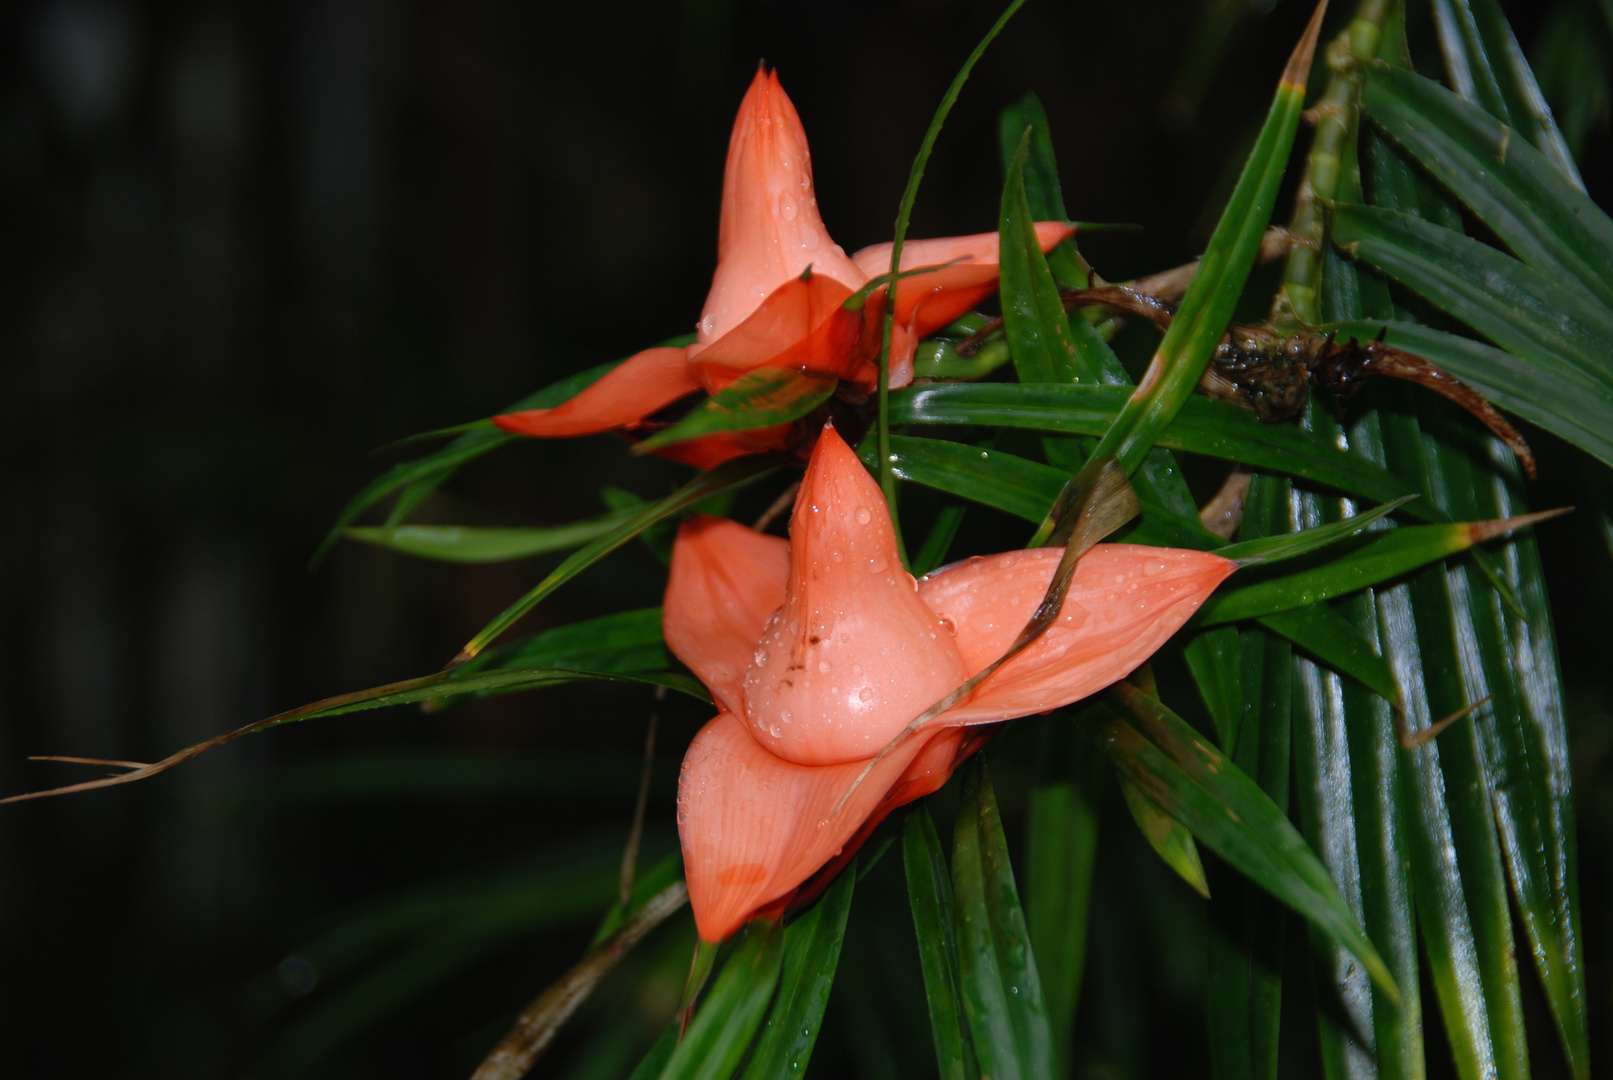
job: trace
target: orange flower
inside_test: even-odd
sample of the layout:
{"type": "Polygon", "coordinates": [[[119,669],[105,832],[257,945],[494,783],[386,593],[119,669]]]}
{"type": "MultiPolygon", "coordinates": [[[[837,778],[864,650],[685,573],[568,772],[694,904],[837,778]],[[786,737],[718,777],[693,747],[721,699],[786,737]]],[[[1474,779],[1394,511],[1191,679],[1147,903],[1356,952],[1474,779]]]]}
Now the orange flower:
{"type": "Polygon", "coordinates": [[[720,518],[694,517],[682,527],[674,551],[663,616],[666,643],[706,684],[721,712],[694,737],[681,771],[678,817],[690,896],[701,937],[719,942],[759,911],[783,908],[819,870],[837,870],[890,810],[936,790],[988,734],[977,727],[1071,703],[1121,679],[1149,657],[1235,567],[1214,553],[1127,545],[1098,545],[1082,557],[1058,620],[1041,638],[979,685],[974,692],[885,756],[836,812],[836,807],[871,760],[915,718],[1006,652],[1042,598],[1061,556],[1058,548],[1017,551],[956,563],[916,581],[902,570],[881,490],[831,425],[820,436],[795,504],[789,543],[720,518]]]}
{"type": "MultiPolygon", "coordinates": [[[[866,392],[874,388],[886,289],[881,286],[861,308],[847,310],[842,304],[872,279],[889,271],[891,244],[874,245],[848,258],[824,228],[815,197],[809,151],[800,119],[775,75],[758,71],[734,122],[725,173],[716,272],[697,327],[697,340],[685,348],[658,347],[641,351],[559,407],[496,416],[499,427],[538,438],[567,437],[638,426],[647,416],[696,391],[715,392],[759,367],[778,367],[851,380],[866,392]]],[[[916,341],[967,312],[997,287],[998,237],[994,233],[905,243],[901,271],[937,268],[900,281],[896,293],[890,386],[909,384],[916,341]]],[[[787,446],[790,424],[775,428],[716,436],[668,448],[667,455],[706,467],[739,454],[787,446]]],[[[1071,235],[1072,225],[1042,221],[1036,225],[1044,251],[1071,235]]]]}

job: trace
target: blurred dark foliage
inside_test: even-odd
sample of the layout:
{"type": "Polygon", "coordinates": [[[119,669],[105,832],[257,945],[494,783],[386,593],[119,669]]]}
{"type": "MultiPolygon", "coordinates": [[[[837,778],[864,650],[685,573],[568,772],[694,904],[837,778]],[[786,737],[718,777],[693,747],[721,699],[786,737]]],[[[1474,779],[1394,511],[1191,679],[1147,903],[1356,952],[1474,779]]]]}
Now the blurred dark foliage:
{"type": "MultiPolygon", "coordinates": [[[[998,5],[950,0],[801,5],[765,0],[557,3],[304,0],[274,5],[47,0],[6,5],[0,19],[0,787],[8,794],[83,777],[80,767],[25,762],[38,752],[146,759],[302,701],[431,670],[551,564],[456,569],[347,545],[313,574],[306,560],[346,498],[391,460],[369,452],[404,435],[484,416],[553,379],[689,328],[709,283],[724,149],[733,108],[759,57],[778,67],[811,135],[823,216],[847,251],[887,238],[909,162],[940,93],[998,5]]],[[[221,1077],[245,1074],[304,985],[286,955],[356,902],[407,885],[533,858],[587,827],[624,835],[632,793],[587,777],[635,774],[649,692],[593,686],[484,702],[432,717],[404,709],[273,731],[143,785],[0,810],[0,1072],[9,1077],[221,1077]],[[474,797],[333,795],[296,770],[376,751],[549,762],[556,780],[474,797]]],[[[1033,89],[1048,107],[1070,204],[1080,217],[1146,227],[1086,240],[1086,253],[1114,279],[1183,262],[1203,241],[1306,11],[1292,2],[1236,31],[1190,122],[1163,93],[1195,27],[1199,3],[1038,3],[1029,4],[977,70],[940,143],[914,217],[914,236],[989,231],[997,221],[996,110],[1033,89]]],[[[1117,1074],[1202,1075],[1200,910],[1114,813],[1105,821],[1082,1041],[1117,1074]]],[[[1609,1028],[1607,856],[1613,851],[1605,613],[1613,599],[1607,559],[1588,522],[1543,535],[1574,697],[1593,1023],[1609,1028]]],[[[932,1067],[897,860],[887,859],[863,884],[840,981],[816,1064],[824,1075],[930,1075],[932,1067]]],[[[578,956],[589,927],[505,949],[344,1048],[333,1076],[463,1076],[520,1005],[578,956]]],[[[658,496],[680,473],[598,438],[514,448],[472,468],[422,510],[426,520],[556,524],[598,512],[606,483],[658,496]]],[[[655,602],[661,567],[634,547],[541,607],[528,629],[655,602]]],[[[650,818],[668,836],[676,762],[702,711],[670,702],[650,818]]],[[[1585,176],[1604,207],[1612,180],[1605,116],[1584,122],[1585,176]]],[[[963,542],[1018,543],[1018,529],[978,516],[963,542]]],[[[1562,467],[1540,504],[1573,501],[1574,474],[1562,467]]],[[[546,1071],[603,1037],[579,1032],[562,1041],[546,1071]]],[[[1530,5],[1512,5],[1521,40],[1531,42],[1541,21],[1530,5]]]]}

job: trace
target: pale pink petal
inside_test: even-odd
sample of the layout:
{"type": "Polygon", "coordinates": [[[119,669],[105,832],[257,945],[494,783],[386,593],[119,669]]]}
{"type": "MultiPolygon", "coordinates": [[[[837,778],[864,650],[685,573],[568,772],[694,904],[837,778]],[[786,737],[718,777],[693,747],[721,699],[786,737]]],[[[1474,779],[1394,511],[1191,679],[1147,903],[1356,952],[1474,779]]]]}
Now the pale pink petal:
{"type": "Polygon", "coordinates": [[[655,347],[636,354],[566,402],[554,408],[528,410],[494,417],[495,424],[508,431],[539,438],[571,437],[634,426],[647,415],[687,395],[703,389],[685,359],[685,352],[682,348],[655,347]]]}
{"type": "MultiPolygon", "coordinates": [[[[1212,553],[1134,545],[1099,544],[1081,558],[1058,621],[1039,640],[988,679],[967,700],[938,719],[940,724],[983,723],[1044,711],[1079,700],[1119,680],[1143,664],[1194,612],[1237,565],[1212,553]]],[[[920,582],[920,597],[956,632],[955,641],[970,674],[978,672],[1006,652],[1040,602],[1062,554],[1058,548],[1046,548],[970,559],[932,573],[920,582]]]]}
{"type": "Polygon", "coordinates": [[[690,898],[700,936],[711,943],[727,938],[758,910],[786,897],[819,869],[865,835],[867,824],[892,808],[885,800],[895,784],[911,779],[911,790],[933,789],[945,781],[957,745],[942,738],[935,752],[927,754],[920,774],[908,779],[907,770],[927,747],[926,740],[912,739],[881,762],[836,813],[836,808],[864,768],[864,761],[817,767],[794,764],[778,758],[756,743],[744,723],[726,711],[708,723],[696,736],[686,753],[679,782],[678,821],[690,898]]]}
{"type": "Polygon", "coordinates": [[[923,602],[897,556],[894,534],[880,489],[832,426],[821,433],[792,514],[790,579],[785,604],[764,629],[745,681],[745,716],[756,740],[779,756],[799,764],[823,765],[871,757],[924,710],[955,688],[967,676],[955,645],[923,602]]]}
{"type": "Polygon", "coordinates": [[[770,292],[808,268],[854,290],[866,279],[827,234],[817,205],[807,142],[798,114],[779,84],[776,72],[768,76],[759,70],[736,116],[725,170],[716,273],[698,325],[699,343],[713,343],[746,318],[770,292]]]}
{"type": "Polygon", "coordinates": [[[766,622],[784,600],[789,561],[788,543],[780,538],[762,534],[730,520],[697,514],[682,525],[674,545],[663,609],[663,634],[669,648],[711,691],[719,707],[732,711],[742,708],[742,681],[766,622]]]}

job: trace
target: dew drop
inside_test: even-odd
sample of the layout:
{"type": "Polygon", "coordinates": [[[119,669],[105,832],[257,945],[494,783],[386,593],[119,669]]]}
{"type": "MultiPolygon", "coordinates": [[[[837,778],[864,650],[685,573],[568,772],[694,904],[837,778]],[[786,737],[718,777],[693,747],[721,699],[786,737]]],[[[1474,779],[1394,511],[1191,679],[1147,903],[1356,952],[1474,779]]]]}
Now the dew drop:
{"type": "Polygon", "coordinates": [[[889,565],[887,558],[881,554],[870,558],[866,567],[870,573],[879,573],[885,571],[889,565]]]}
{"type": "Polygon", "coordinates": [[[858,524],[867,525],[871,520],[871,513],[867,507],[858,507],[855,512],[855,517],[858,524]]]}
{"type": "Polygon", "coordinates": [[[842,552],[836,550],[831,552],[831,560],[837,564],[843,562],[843,556],[842,552]]]}
{"type": "Polygon", "coordinates": [[[787,709],[782,711],[781,718],[784,723],[789,725],[793,720],[793,712],[787,709]]]}
{"type": "Polygon", "coordinates": [[[847,631],[842,631],[839,636],[842,643],[849,643],[851,639],[851,634],[847,631]]]}
{"type": "Polygon", "coordinates": [[[940,615],[939,620],[940,624],[950,635],[955,636],[957,632],[957,627],[955,621],[950,617],[946,615],[940,615]]]}
{"type": "Polygon", "coordinates": [[[769,729],[770,734],[774,739],[782,737],[782,729],[777,725],[772,725],[769,729]]]}
{"type": "Polygon", "coordinates": [[[787,221],[793,221],[797,216],[798,211],[795,202],[786,194],[780,196],[779,207],[779,213],[782,218],[787,221]]]}
{"type": "Polygon", "coordinates": [[[867,702],[873,698],[874,692],[872,688],[865,686],[860,692],[858,696],[860,701],[867,702]]]}
{"type": "Polygon", "coordinates": [[[753,657],[753,661],[757,667],[766,667],[769,660],[769,653],[765,650],[758,650],[753,657]]]}
{"type": "Polygon", "coordinates": [[[831,666],[830,662],[826,660],[821,660],[818,665],[818,669],[821,673],[828,674],[831,670],[831,666]]]}

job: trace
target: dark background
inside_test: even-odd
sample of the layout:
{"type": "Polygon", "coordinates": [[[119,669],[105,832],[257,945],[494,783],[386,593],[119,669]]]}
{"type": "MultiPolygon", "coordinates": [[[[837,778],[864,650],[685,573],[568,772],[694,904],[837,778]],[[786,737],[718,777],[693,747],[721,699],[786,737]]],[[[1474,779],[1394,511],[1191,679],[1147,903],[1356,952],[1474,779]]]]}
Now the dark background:
{"type": "MultiPolygon", "coordinates": [[[[36,753],[146,759],[303,701],[432,670],[556,560],[472,569],[424,563],[347,543],[314,573],[307,559],[348,496],[394,459],[370,451],[403,435],[487,416],[542,384],[690,328],[709,283],[724,149],[733,110],[759,58],[777,67],[810,132],[822,215],[846,251],[887,239],[909,163],[946,82],[999,9],[964,0],[798,4],[753,0],[581,4],[340,0],[256,5],[49,0],[0,9],[0,791],[11,793],[85,778],[82,768],[24,761],[36,753]]],[[[9,1077],[224,1077],[248,1072],[297,1012],[297,971],[276,966],[344,910],[391,889],[513,863],[595,828],[617,845],[625,829],[649,693],[596,687],[503,699],[429,717],[403,709],[274,730],[138,786],[0,809],[0,1072],[9,1077]],[[445,792],[411,766],[438,761],[528,763],[520,781],[445,792]],[[344,781],[380,761],[400,765],[367,792],[344,781]]],[[[1113,279],[1183,262],[1202,246],[1307,10],[1291,2],[1247,23],[1186,104],[1165,104],[1195,41],[1199,3],[1068,3],[1034,0],[985,57],[941,138],[913,219],[915,237],[994,229],[999,188],[995,112],[1030,89],[1047,105],[1072,215],[1145,227],[1085,241],[1085,252],[1113,279]]],[[[1203,1068],[1196,905],[1120,824],[1102,852],[1084,1030],[1097,1075],[1203,1068]]],[[[578,955],[577,930],[527,936],[335,1049],[322,1076],[463,1076],[527,1000],[578,955]]],[[[1613,1024],[1606,966],[1608,821],[1607,560],[1585,515],[1545,544],[1574,702],[1594,1019],[1613,1024]]],[[[424,520],[556,524],[597,513],[606,483],[655,498],[684,474],[597,438],[509,449],[469,470],[421,512],[424,520]]],[[[817,1063],[825,1075],[925,1075],[933,1070],[925,1028],[864,979],[842,979],[817,1063]]],[[[530,629],[656,602],[662,569],[637,547],[565,589],[530,619],[530,629]]],[[[668,849],[676,761],[701,714],[670,704],[651,808],[653,841],[668,849]]],[[[849,951],[877,969],[912,963],[903,943],[854,922],[849,951]]],[[[615,997],[651,1038],[676,991],[615,997]]],[[[1604,122],[1587,149],[1586,180],[1604,206],[1610,174],[1604,122]]],[[[1550,447],[1543,504],[1572,500],[1575,473],[1550,447]]],[[[905,918],[900,881],[888,859],[864,887],[905,918]]],[[[541,1074],[588,1066],[588,1036],[563,1039],[541,1074]]],[[[1538,13],[1513,12],[1526,45],[1538,13]]]]}

